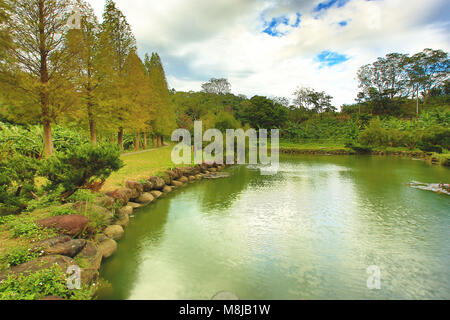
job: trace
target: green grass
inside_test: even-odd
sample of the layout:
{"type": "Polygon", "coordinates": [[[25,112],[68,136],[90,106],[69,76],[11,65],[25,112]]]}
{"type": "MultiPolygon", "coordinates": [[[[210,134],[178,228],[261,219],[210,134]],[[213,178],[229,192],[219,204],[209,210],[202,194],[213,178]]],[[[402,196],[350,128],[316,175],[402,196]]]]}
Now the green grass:
{"type": "Polygon", "coordinates": [[[174,165],[171,159],[172,146],[168,146],[157,149],[151,149],[144,152],[133,154],[125,154],[120,158],[124,161],[125,166],[117,172],[113,173],[107,180],[102,190],[103,191],[111,191],[116,189],[122,187],[127,180],[132,179],[138,181],[142,179],[146,179],[153,175],[172,167],[173,169],[174,165]]]}

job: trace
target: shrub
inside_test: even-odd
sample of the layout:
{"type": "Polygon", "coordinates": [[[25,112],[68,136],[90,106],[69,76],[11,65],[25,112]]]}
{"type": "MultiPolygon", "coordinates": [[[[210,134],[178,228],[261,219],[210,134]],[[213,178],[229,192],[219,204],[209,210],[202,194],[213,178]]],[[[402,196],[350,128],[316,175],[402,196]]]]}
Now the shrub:
{"type": "Polygon", "coordinates": [[[58,267],[54,266],[54,267],[36,272],[28,275],[18,274],[20,275],[12,275],[0,283],[0,300],[37,300],[49,296],[55,296],[71,300],[90,300],[94,289],[84,285],[81,289],[69,289],[67,285],[67,279],[65,273],[58,267]]]}
{"type": "Polygon", "coordinates": [[[61,199],[64,200],[72,195],[78,190],[86,187],[87,185],[99,180],[103,182],[109,177],[111,173],[118,170],[124,165],[120,159],[121,151],[117,146],[107,144],[103,145],[95,146],[89,144],[72,147],[63,153],[58,153],[44,162],[40,173],[51,182],[46,187],[47,190],[55,190],[61,185],[62,189],[61,199]]]}
{"type": "Polygon", "coordinates": [[[389,139],[388,131],[381,127],[381,123],[380,119],[376,118],[371,121],[369,125],[364,131],[360,133],[359,142],[364,145],[373,146],[387,146],[389,139]]]}
{"type": "Polygon", "coordinates": [[[356,152],[358,154],[370,154],[373,150],[371,147],[365,146],[360,145],[352,143],[348,143],[344,146],[347,148],[349,148],[356,152]]]}
{"type": "Polygon", "coordinates": [[[35,259],[38,257],[38,253],[32,251],[28,249],[21,247],[17,247],[12,249],[1,258],[2,262],[6,264],[8,268],[11,267],[19,265],[35,259]]]}

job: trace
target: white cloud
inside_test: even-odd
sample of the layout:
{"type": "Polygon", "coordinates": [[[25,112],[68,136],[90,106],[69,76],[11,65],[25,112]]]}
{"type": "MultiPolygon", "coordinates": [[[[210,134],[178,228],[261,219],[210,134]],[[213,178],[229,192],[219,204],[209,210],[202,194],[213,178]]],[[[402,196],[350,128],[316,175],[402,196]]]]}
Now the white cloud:
{"type": "MultiPolygon", "coordinates": [[[[211,77],[229,77],[234,93],[242,93],[251,96],[255,94],[291,97],[296,86],[303,85],[326,91],[335,97],[335,104],[352,103],[357,93],[356,71],[361,66],[371,62],[379,56],[392,52],[415,53],[427,47],[448,50],[450,46],[448,17],[442,14],[446,4],[446,0],[413,0],[406,2],[402,0],[369,1],[361,0],[351,0],[343,7],[334,6],[316,16],[312,9],[321,1],[278,0],[167,0],[163,1],[133,0],[118,0],[117,4],[127,17],[135,33],[141,53],[155,51],[159,52],[166,66],[170,86],[180,90],[200,90],[201,83],[205,82],[211,77]],[[276,30],[288,33],[282,37],[273,37],[262,32],[265,22],[275,17],[287,16],[290,25],[295,23],[297,12],[302,14],[299,29],[282,24],[276,30]],[[351,58],[342,64],[321,68],[315,57],[325,49],[345,55],[351,58]],[[347,25],[343,27],[338,24],[347,20],[347,25]]],[[[103,10],[104,0],[89,0],[99,16],[103,10]]]]}

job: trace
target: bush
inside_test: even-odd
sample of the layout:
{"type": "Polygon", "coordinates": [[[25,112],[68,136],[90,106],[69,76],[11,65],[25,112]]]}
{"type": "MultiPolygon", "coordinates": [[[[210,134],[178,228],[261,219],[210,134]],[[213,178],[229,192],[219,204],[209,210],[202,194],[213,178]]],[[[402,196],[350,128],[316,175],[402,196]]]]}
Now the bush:
{"type": "Polygon", "coordinates": [[[373,146],[387,146],[389,139],[388,131],[381,127],[381,123],[380,119],[376,118],[371,121],[369,125],[364,131],[360,133],[359,138],[359,142],[364,145],[373,146]]]}
{"type": "Polygon", "coordinates": [[[7,160],[0,161],[0,207],[15,209],[19,210],[25,208],[26,206],[27,199],[31,198],[31,193],[35,188],[35,178],[38,167],[37,160],[19,155],[7,160]]]}
{"type": "Polygon", "coordinates": [[[373,149],[371,147],[365,146],[360,145],[352,143],[348,143],[344,146],[347,148],[349,148],[356,152],[358,154],[368,154],[372,153],[373,149]]]}
{"type": "Polygon", "coordinates": [[[49,296],[55,296],[71,300],[90,300],[94,289],[84,286],[79,290],[73,289],[69,289],[67,285],[67,279],[65,273],[58,267],[54,266],[54,267],[36,272],[28,275],[12,275],[0,283],[0,300],[37,300],[49,296]]]}
{"type": "Polygon", "coordinates": [[[103,145],[95,146],[88,144],[69,148],[66,153],[58,153],[44,162],[40,173],[51,182],[46,187],[47,190],[55,190],[61,185],[62,189],[61,199],[64,200],[74,194],[77,190],[88,187],[88,185],[100,180],[102,184],[109,176],[112,172],[117,171],[124,165],[120,159],[121,151],[117,146],[111,145],[103,145]]]}
{"type": "Polygon", "coordinates": [[[1,258],[2,262],[6,264],[7,268],[20,265],[27,262],[35,259],[38,257],[38,253],[32,251],[28,249],[20,247],[17,247],[12,249],[6,254],[1,258]]]}

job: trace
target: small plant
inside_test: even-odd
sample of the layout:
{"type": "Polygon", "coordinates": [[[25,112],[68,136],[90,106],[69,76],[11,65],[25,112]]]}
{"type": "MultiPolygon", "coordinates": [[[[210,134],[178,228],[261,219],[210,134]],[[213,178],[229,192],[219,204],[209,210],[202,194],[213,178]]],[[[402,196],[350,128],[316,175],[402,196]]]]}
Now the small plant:
{"type": "Polygon", "coordinates": [[[6,264],[7,268],[19,265],[35,259],[38,257],[38,253],[34,252],[30,249],[25,248],[21,247],[17,247],[12,249],[7,253],[5,255],[1,257],[1,261],[5,264],[6,264]]]}
{"type": "Polygon", "coordinates": [[[84,286],[80,289],[69,289],[67,285],[67,276],[59,267],[55,266],[54,267],[36,272],[28,275],[12,275],[0,283],[0,300],[37,300],[49,296],[55,296],[70,300],[90,300],[94,293],[95,287],[84,286]]]}
{"type": "Polygon", "coordinates": [[[37,225],[33,218],[25,214],[20,216],[15,217],[6,223],[6,225],[10,232],[12,238],[40,239],[41,240],[57,235],[56,231],[49,229],[44,230],[37,225]]]}
{"type": "Polygon", "coordinates": [[[77,214],[77,211],[71,207],[64,206],[66,207],[59,207],[55,208],[50,211],[50,216],[59,216],[72,215],[77,214]]]}

